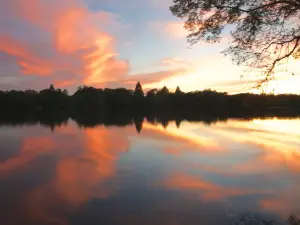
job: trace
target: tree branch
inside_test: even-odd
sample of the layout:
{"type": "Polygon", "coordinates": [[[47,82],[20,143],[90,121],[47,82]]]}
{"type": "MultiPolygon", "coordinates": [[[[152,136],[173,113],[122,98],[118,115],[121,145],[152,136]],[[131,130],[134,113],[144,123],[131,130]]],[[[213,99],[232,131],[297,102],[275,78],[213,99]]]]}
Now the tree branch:
{"type": "Polygon", "coordinates": [[[292,50],[287,53],[281,57],[280,57],[273,61],[273,62],[270,69],[268,70],[268,74],[266,75],[271,74],[272,74],[277,63],[282,60],[289,57],[294,53],[298,46],[300,39],[300,37],[298,37],[294,40],[296,40],[295,44],[292,50]]]}
{"type": "Polygon", "coordinates": [[[300,7],[300,3],[291,2],[286,0],[279,0],[281,1],[276,1],[263,5],[250,9],[243,9],[237,6],[219,5],[217,5],[213,3],[211,4],[218,9],[226,8],[229,9],[235,9],[241,12],[250,13],[264,8],[271,7],[272,7],[278,4],[282,4],[291,5],[298,8],[300,7]]]}

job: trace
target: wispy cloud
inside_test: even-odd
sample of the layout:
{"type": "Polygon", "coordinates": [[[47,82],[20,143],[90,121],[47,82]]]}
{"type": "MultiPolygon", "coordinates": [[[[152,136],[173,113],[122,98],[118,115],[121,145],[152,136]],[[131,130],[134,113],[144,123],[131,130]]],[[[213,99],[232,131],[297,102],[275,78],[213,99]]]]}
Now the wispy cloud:
{"type": "MultiPolygon", "coordinates": [[[[0,45],[0,51],[9,56],[19,69],[19,75],[46,76],[52,76],[59,72],[73,74],[72,78],[65,82],[69,84],[74,84],[83,82],[87,84],[101,83],[107,81],[114,80],[128,72],[128,62],[118,58],[118,55],[114,48],[115,42],[115,38],[108,33],[104,31],[105,25],[114,23],[114,18],[111,14],[104,12],[90,12],[84,5],[74,0],[70,0],[62,2],[57,0],[52,1],[24,0],[4,0],[0,12],[2,20],[1,26],[0,45]],[[102,21],[100,25],[98,21],[102,21]]],[[[53,83],[59,77],[53,77],[53,83]]],[[[7,76],[1,73],[0,76],[7,76]]]]}
{"type": "Polygon", "coordinates": [[[177,69],[171,69],[157,72],[149,73],[136,74],[129,76],[124,76],[123,79],[118,80],[113,82],[108,82],[101,85],[100,84],[100,88],[102,86],[114,88],[122,86],[123,87],[133,89],[138,81],[142,83],[143,86],[146,90],[150,88],[150,84],[156,83],[165,80],[185,73],[187,71],[184,69],[179,69],[181,68],[177,69]]]}

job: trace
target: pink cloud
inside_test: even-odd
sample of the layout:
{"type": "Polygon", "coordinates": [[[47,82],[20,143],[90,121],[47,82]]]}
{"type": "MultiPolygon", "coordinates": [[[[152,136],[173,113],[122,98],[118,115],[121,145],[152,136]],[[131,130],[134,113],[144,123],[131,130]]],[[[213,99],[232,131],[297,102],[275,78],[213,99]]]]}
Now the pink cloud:
{"type": "MultiPolygon", "coordinates": [[[[0,10],[0,17],[12,22],[7,24],[1,28],[0,43],[0,49],[4,54],[5,60],[9,60],[11,65],[15,65],[16,69],[13,74],[0,74],[0,76],[11,76],[23,78],[16,83],[16,88],[21,87],[40,89],[48,87],[51,82],[58,88],[70,88],[82,84],[100,87],[110,86],[115,87],[119,86],[134,87],[136,81],[140,80],[145,84],[162,80],[182,73],[182,69],[173,68],[168,70],[155,72],[156,73],[129,75],[129,62],[125,60],[120,59],[114,47],[116,44],[116,38],[106,31],[113,26],[119,29],[125,29],[118,21],[118,16],[105,12],[91,12],[77,0],[69,0],[61,2],[57,0],[50,1],[50,0],[41,1],[37,0],[5,0],[4,5],[0,10]]],[[[171,60],[164,59],[164,64],[172,64],[171,60]]]]}
{"type": "Polygon", "coordinates": [[[166,179],[162,184],[168,189],[177,189],[183,191],[196,191],[195,195],[203,201],[215,201],[237,196],[253,194],[265,194],[270,192],[266,190],[253,189],[249,188],[248,189],[244,189],[232,187],[224,187],[215,183],[206,180],[201,178],[182,173],[184,174],[173,174],[166,179]]]}
{"type": "Polygon", "coordinates": [[[0,10],[0,13],[4,19],[13,18],[12,26],[7,25],[1,30],[0,41],[0,51],[12,56],[16,61],[22,75],[47,76],[52,76],[59,71],[65,71],[74,75],[72,79],[60,82],[67,84],[83,82],[89,84],[100,83],[117,79],[128,72],[128,62],[120,59],[114,48],[114,37],[103,30],[95,21],[102,21],[103,27],[108,24],[114,19],[109,13],[103,12],[99,12],[95,13],[91,12],[85,7],[75,0],[60,1],[56,0],[52,1],[24,0],[5,0],[0,10]],[[15,35],[23,29],[19,24],[23,24],[27,28],[19,35],[15,35]],[[29,28],[35,30],[34,35],[28,32],[29,28]],[[12,29],[15,24],[19,25],[12,29]]]}
{"type": "Polygon", "coordinates": [[[25,74],[29,74],[34,73],[38,75],[47,75],[52,72],[53,68],[53,65],[51,65],[51,62],[45,61],[41,59],[30,50],[29,47],[9,36],[0,36],[0,50],[4,52],[9,55],[16,57],[18,59],[17,62],[20,67],[21,71],[25,74]]]}
{"type": "Polygon", "coordinates": [[[181,74],[183,74],[187,71],[184,69],[182,69],[178,68],[180,69],[167,70],[156,72],[150,73],[136,74],[128,76],[124,76],[122,79],[115,81],[108,82],[102,85],[109,87],[114,87],[112,88],[123,86],[121,87],[129,88],[133,89],[138,81],[140,81],[143,86],[147,86],[149,84],[156,83],[163,80],[180,75],[181,74]]]}

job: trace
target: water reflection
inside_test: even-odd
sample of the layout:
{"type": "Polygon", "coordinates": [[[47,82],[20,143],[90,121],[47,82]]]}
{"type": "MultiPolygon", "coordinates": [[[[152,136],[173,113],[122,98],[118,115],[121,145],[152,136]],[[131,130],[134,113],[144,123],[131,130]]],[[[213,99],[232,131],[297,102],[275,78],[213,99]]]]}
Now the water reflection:
{"type": "Polygon", "coordinates": [[[300,213],[300,195],[298,188],[300,181],[300,132],[297,128],[300,124],[300,119],[231,119],[211,124],[171,121],[161,123],[156,120],[150,122],[141,117],[134,117],[129,124],[102,121],[85,123],[69,120],[58,123],[43,123],[39,120],[29,123],[14,123],[24,126],[8,126],[8,122],[0,127],[0,197],[2,201],[0,205],[0,217],[3,224],[63,224],[171,224],[225,224],[238,219],[230,217],[225,209],[230,205],[236,211],[250,212],[259,215],[267,221],[272,218],[278,221],[287,220],[290,215],[300,213]]]}

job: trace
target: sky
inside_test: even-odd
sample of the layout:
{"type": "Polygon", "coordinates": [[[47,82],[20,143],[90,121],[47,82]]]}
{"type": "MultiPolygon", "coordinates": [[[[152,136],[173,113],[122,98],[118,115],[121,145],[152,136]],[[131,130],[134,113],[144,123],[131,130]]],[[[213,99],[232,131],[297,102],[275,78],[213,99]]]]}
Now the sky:
{"type": "MultiPolygon", "coordinates": [[[[145,89],[160,88],[166,85],[170,90],[174,90],[178,85],[184,91],[191,91],[209,89],[230,93],[247,92],[260,92],[263,90],[251,89],[255,84],[257,77],[250,73],[244,73],[245,69],[233,65],[230,57],[226,57],[220,53],[230,43],[228,38],[224,37],[220,43],[214,45],[201,42],[191,46],[187,43],[186,37],[187,33],[183,27],[184,21],[178,19],[171,14],[168,7],[172,5],[172,0],[42,0],[1,0],[0,15],[0,89],[4,90],[17,89],[34,89],[41,90],[49,87],[52,82],[56,88],[67,89],[71,92],[76,90],[79,85],[114,88],[119,87],[134,88],[136,82],[140,81],[145,89]]],[[[268,84],[263,91],[279,93],[300,93],[300,63],[291,59],[285,66],[285,70],[295,73],[295,77],[286,72],[281,73],[277,80],[268,84]]]]}

